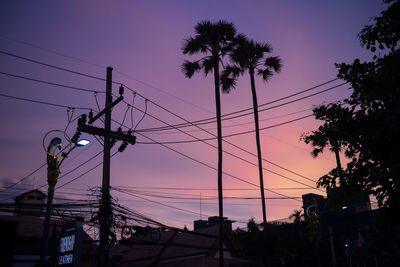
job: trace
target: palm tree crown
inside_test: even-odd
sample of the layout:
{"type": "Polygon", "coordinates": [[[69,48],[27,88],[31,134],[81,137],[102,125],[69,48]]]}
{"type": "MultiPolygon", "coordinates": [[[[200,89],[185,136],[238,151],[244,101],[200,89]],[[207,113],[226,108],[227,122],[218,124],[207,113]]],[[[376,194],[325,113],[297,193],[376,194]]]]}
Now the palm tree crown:
{"type": "Polygon", "coordinates": [[[235,26],[231,23],[221,20],[216,23],[213,23],[209,21],[205,21],[198,23],[195,27],[195,36],[186,39],[182,48],[182,52],[188,55],[201,54],[205,54],[205,56],[198,60],[192,61],[185,60],[182,66],[182,70],[187,78],[191,78],[195,72],[197,72],[203,69],[206,76],[214,69],[218,66],[224,56],[233,49],[234,42],[237,32],[235,26]]]}
{"type": "Polygon", "coordinates": [[[262,76],[264,82],[268,81],[274,73],[280,73],[282,65],[280,57],[275,56],[265,57],[265,54],[273,52],[271,46],[267,43],[261,43],[250,40],[243,36],[239,36],[236,40],[236,47],[230,55],[232,61],[235,65],[228,65],[221,77],[221,83],[224,90],[230,90],[231,88],[235,88],[237,79],[239,75],[243,75],[246,70],[251,74],[257,71],[257,75],[262,76]]]}

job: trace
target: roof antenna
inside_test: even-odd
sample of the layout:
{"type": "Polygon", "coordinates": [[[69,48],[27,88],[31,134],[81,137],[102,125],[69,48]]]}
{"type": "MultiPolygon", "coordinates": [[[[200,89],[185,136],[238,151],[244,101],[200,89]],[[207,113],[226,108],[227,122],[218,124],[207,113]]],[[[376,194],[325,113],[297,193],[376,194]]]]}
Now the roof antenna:
{"type": "Polygon", "coordinates": [[[32,190],[36,189],[35,188],[35,181],[36,177],[34,176],[33,175],[32,182],[32,190]]]}
{"type": "Polygon", "coordinates": [[[202,220],[202,202],[201,191],[200,194],[200,220],[202,220]]]}

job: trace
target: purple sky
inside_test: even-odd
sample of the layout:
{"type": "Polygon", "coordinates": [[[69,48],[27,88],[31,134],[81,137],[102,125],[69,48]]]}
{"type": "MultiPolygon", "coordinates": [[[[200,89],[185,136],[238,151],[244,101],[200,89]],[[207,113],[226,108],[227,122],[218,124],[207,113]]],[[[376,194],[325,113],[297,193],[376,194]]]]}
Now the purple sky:
{"type": "MultiPolygon", "coordinates": [[[[282,57],[283,71],[264,84],[258,76],[256,84],[260,104],[298,92],[336,77],[335,62],[350,62],[355,58],[368,59],[372,56],[359,46],[357,34],[363,26],[371,22],[371,18],[386,7],[380,1],[341,1],[111,1],[0,1],[0,50],[99,77],[105,77],[107,65],[114,67],[113,80],[125,84],[150,100],[191,121],[215,116],[214,92],[212,78],[199,74],[190,79],[185,78],[180,68],[185,59],[196,59],[182,55],[181,48],[184,39],[192,35],[195,24],[200,21],[223,19],[234,23],[239,31],[260,42],[269,42],[274,49],[272,54],[282,57]]],[[[217,175],[215,171],[156,144],[135,144],[111,160],[111,186],[139,187],[140,196],[172,206],[199,213],[201,192],[203,217],[218,214],[217,201],[203,199],[217,196],[217,175]],[[194,199],[171,199],[146,196],[151,190],[152,194],[194,199]],[[196,190],[159,190],[154,187],[192,188],[196,190]]],[[[45,162],[45,153],[42,147],[43,136],[50,130],[64,130],[67,125],[67,109],[9,99],[0,96],[0,119],[3,129],[0,133],[0,180],[3,189],[26,176],[45,162]]],[[[320,123],[311,117],[303,120],[263,131],[261,137],[264,158],[311,179],[316,180],[335,166],[334,158],[328,151],[315,160],[310,154],[311,148],[299,141],[301,134],[315,129],[320,123]]],[[[94,94],[66,89],[0,75],[0,93],[76,107],[89,107],[97,110],[94,94]]],[[[94,90],[105,91],[105,82],[64,72],[0,54],[0,72],[4,72],[94,90]]],[[[349,95],[348,86],[343,86],[328,92],[300,101],[260,113],[260,126],[265,127],[308,115],[314,105],[339,100],[349,95]]],[[[185,224],[191,229],[192,221],[201,216],[180,211],[128,195],[111,191],[122,204],[169,225],[181,227],[185,224]]],[[[260,199],[224,199],[225,217],[245,223],[251,217],[262,220],[260,199]]],[[[222,96],[222,114],[252,107],[248,75],[241,77],[236,90],[222,96]]],[[[87,198],[70,193],[85,194],[87,189],[101,184],[101,166],[55,192],[58,197],[87,198]]],[[[288,196],[297,197],[309,192],[318,193],[315,189],[292,189],[305,186],[264,171],[265,187],[288,196]]],[[[224,153],[223,171],[258,185],[258,168],[224,153]]],[[[216,168],[217,150],[202,143],[168,145],[174,149],[216,168]]],[[[273,220],[287,217],[302,204],[291,199],[267,199],[267,220],[273,220]]],[[[66,173],[102,150],[101,145],[92,138],[93,142],[87,147],[74,150],[61,168],[61,173],[66,173]]],[[[225,190],[224,195],[228,197],[259,197],[259,189],[225,175],[223,179],[223,188],[248,190],[225,190]]],[[[23,188],[36,188],[46,183],[46,169],[42,168],[19,185],[0,194],[2,201],[7,202],[23,188]]],[[[252,115],[224,121],[223,135],[253,130],[252,115]]],[[[225,139],[256,154],[254,133],[225,139]]],[[[162,133],[147,133],[148,136],[158,141],[187,140],[193,139],[175,130],[162,133]]],[[[148,102],[148,113],[170,124],[184,122],[148,102]]],[[[60,179],[57,185],[63,185],[103,160],[100,156],[60,179]]],[[[265,162],[265,168],[311,186],[315,183],[265,162]]],[[[257,162],[256,158],[224,143],[225,150],[253,163],[257,162]]],[[[137,129],[166,126],[146,115],[137,129]]],[[[113,119],[121,122],[128,105],[120,103],[113,111],[113,119]]],[[[183,129],[200,138],[212,137],[193,127],[183,129]]],[[[144,110],[145,101],[137,96],[133,106],[144,110]]],[[[66,132],[71,136],[75,133],[76,122],[72,122],[66,132]]],[[[134,125],[140,120],[141,113],[136,110],[133,114],[134,125]]],[[[100,109],[104,107],[104,94],[98,94],[100,109]]],[[[215,133],[215,123],[201,126],[215,133]]],[[[125,90],[125,100],[132,102],[132,93],[125,90]]],[[[124,125],[131,126],[131,117],[128,111],[124,125]]],[[[149,142],[144,138],[138,136],[137,142],[149,142]]],[[[274,193],[266,192],[267,197],[277,197],[274,193]]],[[[75,110],[74,117],[86,111],[75,110]]],[[[112,91],[117,94],[119,86],[115,85],[112,91]]]]}

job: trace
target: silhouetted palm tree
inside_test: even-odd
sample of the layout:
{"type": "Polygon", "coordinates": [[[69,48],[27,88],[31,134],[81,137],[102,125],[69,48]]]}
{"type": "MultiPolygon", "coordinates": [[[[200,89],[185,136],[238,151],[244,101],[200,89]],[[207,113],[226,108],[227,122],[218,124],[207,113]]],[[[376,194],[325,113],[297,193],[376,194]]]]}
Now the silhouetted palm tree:
{"type": "Polygon", "coordinates": [[[303,217],[302,211],[300,210],[294,210],[292,214],[288,217],[291,219],[293,218],[294,219],[294,223],[297,224],[298,224],[302,221],[303,217]]]}
{"type": "Polygon", "coordinates": [[[231,59],[234,64],[226,67],[221,77],[222,88],[226,90],[235,87],[238,76],[243,74],[248,71],[250,78],[253,103],[254,119],[255,125],[256,139],[258,158],[259,173],[262,205],[263,220],[264,226],[266,223],[266,214],[263,179],[262,156],[259,132],[259,128],[258,107],[256,90],[254,76],[256,74],[261,76],[264,82],[267,82],[274,73],[280,72],[282,66],[280,58],[276,56],[269,57],[265,57],[267,53],[271,53],[273,48],[267,43],[259,43],[241,36],[237,39],[238,43],[234,50],[230,55],[231,59]]]}
{"type": "MultiPolygon", "coordinates": [[[[223,57],[233,49],[233,42],[236,36],[236,30],[233,24],[221,20],[213,24],[211,21],[205,21],[198,23],[195,27],[195,36],[186,39],[182,48],[183,53],[186,54],[191,55],[200,53],[206,55],[202,58],[193,62],[185,60],[182,66],[182,70],[188,78],[192,77],[194,73],[203,69],[206,76],[211,72],[214,72],[214,82],[217,124],[218,154],[218,187],[219,209],[220,252],[220,266],[223,265],[223,207],[222,176],[222,141],[221,118],[220,93],[220,74],[219,65],[223,57]]],[[[223,92],[229,92],[229,88],[228,90],[223,90],[223,92]]]]}
{"type": "MultiPolygon", "coordinates": [[[[343,170],[341,164],[340,155],[341,149],[347,145],[346,137],[351,130],[348,125],[341,123],[341,121],[348,121],[351,116],[351,112],[347,109],[345,109],[339,104],[334,103],[326,106],[323,105],[315,108],[313,111],[317,119],[326,121],[323,125],[319,126],[318,130],[302,135],[301,139],[307,144],[311,143],[313,147],[311,154],[314,158],[323,152],[326,148],[333,152],[335,155],[340,184],[344,183],[343,170]]],[[[351,154],[344,154],[350,158],[351,154]]]]}

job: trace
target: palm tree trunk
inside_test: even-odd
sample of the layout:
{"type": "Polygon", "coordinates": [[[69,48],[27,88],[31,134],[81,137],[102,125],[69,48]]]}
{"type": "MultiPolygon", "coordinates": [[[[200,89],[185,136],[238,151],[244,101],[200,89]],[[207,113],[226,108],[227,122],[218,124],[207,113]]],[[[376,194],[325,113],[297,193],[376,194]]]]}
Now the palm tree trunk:
{"type": "Polygon", "coordinates": [[[251,83],[252,96],[253,100],[253,109],[255,126],[256,140],[257,149],[258,157],[259,177],[260,179],[260,186],[262,205],[263,222],[264,226],[264,232],[266,231],[265,227],[267,222],[266,217],[266,209],[264,192],[263,177],[262,159],[262,155],[260,141],[259,126],[258,109],[258,105],[255,85],[254,76],[254,69],[250,68],[249,71],[251,83]]]}
{"type": "Polygon", "coordinates": [[[214,70],[215,92],[216,111],[217,123],[217,129],[218,151],[218,191],[219,213],[219,263],[220,267],[224,267],[223,250],[223,222],[224,224],[223,215],[223,202],[222,179],[222,137],[221,114],[220,92],[219,79],[219,62],[218,57],[213,57],[214,65],[214,70]]]}

